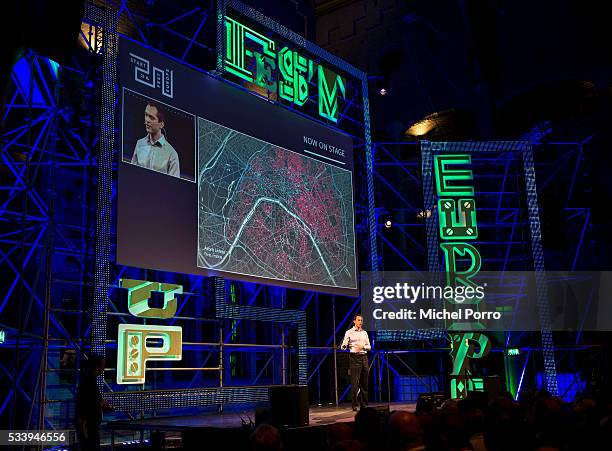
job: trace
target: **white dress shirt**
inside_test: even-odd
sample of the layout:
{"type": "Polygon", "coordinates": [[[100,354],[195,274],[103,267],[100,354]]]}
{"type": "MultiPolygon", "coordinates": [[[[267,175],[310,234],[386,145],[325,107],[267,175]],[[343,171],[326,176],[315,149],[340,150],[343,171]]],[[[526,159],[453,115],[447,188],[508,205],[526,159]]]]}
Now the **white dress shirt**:
{"type": "Polygon", "coordinates": [[[346,331],[341,347],[343,349],[349,348],[350,352],[353,353],[366,354],[366,351],[371,351],[371,346],[369,340],[368,335],[366,331],[362,329],[358,330],[356,327],[352,327],[352,328],[346,331]]]}
{"type": "Polygon", "coordinates": [[[151,142],[148,135],[138,140],[135,149],[131,162],[134,164],[150,169],[177,177],[180,177],[180,165],[178,155],[176,151],[163,135],[155,142],[151,142]]]}

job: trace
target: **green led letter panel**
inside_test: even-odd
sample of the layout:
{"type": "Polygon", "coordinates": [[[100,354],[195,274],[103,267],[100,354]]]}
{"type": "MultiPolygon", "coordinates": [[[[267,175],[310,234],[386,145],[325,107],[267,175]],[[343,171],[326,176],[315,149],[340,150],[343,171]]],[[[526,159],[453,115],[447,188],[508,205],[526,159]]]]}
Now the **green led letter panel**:
{"type": "Polygon", "coordinates": [[[446,198],[438,200],[439,223],[440,237],[445,240],[457,239],[470,240],[475,240],[478,236],[478,231],[476,217],[476,207],[474,199],[461,199],[458,201],[446,198]]]}
{"type": "Polygon", "coordinates": [[[117,384],[145,384],[146,361],[165,360],[182,360],[182,327],[176,326],[120,324],[118,331],[117,366],[117,384]],[[150,339],[161,340],[163,346],[157,347],[148,347],[146,341],[150,339]]]}
{"type": "Polygon", "coordinates": [[[468,196],[474,196],[474,188],[472,183],[466,184],[462,184],[458,182],[471,182],[473,179],[472,171],[468,169],[451,169],[447,166],[466,165],[472,164],[470,155],[456,154],[450,155],[434,155],[434,168],[437,192],[439,196],[449,196],[453,197],[468,196]],[[452,186],[449,182],[455,182],[452,186]]]}
{"type": "Polygon", "coordinates": [[[297,52],[284,47],[279,53],[279,68],[282,78],[279,84],[279,96],[284,99],[293,102],[297,105],[301,106],[305,103],[308,97],[308,81],[305,76],[309,72],[309,66],[312,67],[312,62],[308,60],[297,52]]]}
{"type": "Polygon", "coordinates": [[[183,293],[183,287],[180,285],[154,282],[150,282],[143,280],[121,279],[119,286],[128,290],[127,298],[128,310],[133,316],[145,318],[171,319],[176,313],[177,309],[177,300],[175,295],[183,293]],[[164,300],[164,304],[162,308],[150,308],[149,303],[153,291],[163,293],[164,300]]]}
{"type": "Polygon", "coordinates": [[[336,123],[338,119],[338,95],[345,99],[345,87],[342,77],[327,70],[319,65],[318,68],[318,80],[319,102],[319,114],[324,117],[336,123]],[[330,91],[327,77],[328,72],[333,80],[331,85],[332,87],[330,91]]]}
{"type": "Polygon", "coordinates": [[[482,379],[471,377],[470,363],[470,359],[478,359],[482,358],[488,354],[491,348],[490,341],[486,335],[479,333],[471,333],[451,334],[451,355],[453,364],[453,368],[451,372],[451,398],[455,399],[460,398],[465,399],[469,391],[483,391],[482,379]]]}
{"type": "Polygon", "coordinates": [[[458,243],[441,243],[440,246],[444,253],[444,257],[447,277],[447,285],[455,287],[460,285],[476,287],[478,285],[471,280],[479,271],[481,266],[481,257],[479,251],[472,245],[468,243],[456,242],[458,243]],[[465,265],[464,259],[469,259],[469,264],[465,270],[458,270],[459,257],[462,257],[461,266],[465,265]]]}
{"type": "Polygon", "coordinates": [[[264,54],[253,52],[254,58],[256,62],[256,71],[257,75],[255,83],[270,92],[276,92],[277,88],[277,84],[273,77],[273,73],[276,69],[276,64],[275,60],[264,54]]]}
{"type": "Polygon", "coordinates": [[[248,68],[250,62],[246,60],[247,56],[254,57],[253,52],[246,49],[245,40],[250,40],[261,46],[263,53],[272,59],[276,59],[275,42],[234,20],[226,16],[226,59],[225,63],[227,71],[249,82],[255,82],[254,74],[248,68]]]}

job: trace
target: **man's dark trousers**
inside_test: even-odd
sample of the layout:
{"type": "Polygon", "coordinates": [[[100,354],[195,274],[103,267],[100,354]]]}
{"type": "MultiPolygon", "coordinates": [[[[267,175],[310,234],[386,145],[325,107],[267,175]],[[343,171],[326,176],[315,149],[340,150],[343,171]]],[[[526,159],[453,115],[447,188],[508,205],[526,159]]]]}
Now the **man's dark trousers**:
{"type": "Polygon", "coordinates": [[[351,389],[352,407],[356,409],[358,402],[358,389],[359,391],[359,403],[362,407],[368,405],[368,393],[369,367],[367,354],[350,353],[350,372],[352,388],[351,389]]]}

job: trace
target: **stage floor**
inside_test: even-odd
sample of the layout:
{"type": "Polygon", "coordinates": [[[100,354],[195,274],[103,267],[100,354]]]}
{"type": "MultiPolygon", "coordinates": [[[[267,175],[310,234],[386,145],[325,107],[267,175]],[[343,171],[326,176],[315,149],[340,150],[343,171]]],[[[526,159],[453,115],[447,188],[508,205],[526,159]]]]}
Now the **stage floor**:
{"type": "MultiPolygon", "coordinates": [[[[356,412],[353,411],[350,404],[338,406],[332,406],[310,407],[309,412],[309,416],[310,426],[323,425],[327,425],[339,422],[353,422],[356,412]]],[[[375,408],[382,407],[384,408],[388,406],[390,411],[399,410],[415,411],[416,404],[400,403],[390,403],[389,405],[386,403],[370,403],[369,407],[373,407],[375,408]]]]}
{"type": "MultiPolygon", "coordinates": [[[[116,421],[107,423],[107,428],[113,430],[132,430],[167,431],[179,431],[192,428],[240,428],[244,424],[255,423],[255,412],[251,411],[233,412],[218,414],[207,414],[192,416],[159,417],[140,420],[116,421]]],[[[353,422],[355,415],[350,404],[344,404],[338,407],[334,406],[311,406],[309,410],[309,426],[320,426],[343,422],[353,422]]],[[[411,403],[390,403],[389,410],[403,410],[414,411],[417,404],[411,403]]],[[[386,407],[388,403],[371,403],[369,407],[386,407]]]]}

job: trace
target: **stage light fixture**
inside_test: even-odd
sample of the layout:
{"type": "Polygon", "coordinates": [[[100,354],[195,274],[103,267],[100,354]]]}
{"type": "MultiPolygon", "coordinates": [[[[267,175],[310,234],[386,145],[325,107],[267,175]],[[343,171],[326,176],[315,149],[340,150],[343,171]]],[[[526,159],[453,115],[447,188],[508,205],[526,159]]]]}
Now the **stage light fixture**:
{"type": "Polygon", "coordinates": [[[417,215],[416,215],[418,219],[423,219],[430,218],[432,215],[432,211],[427,209],[428,210],[422,210],[417,213],[417,215]]]}
{"type": "Polygon", "coordinates": [[[384,223],[385,228],[390,229],[392,227],[393,223],[391,219],[386,219],[384,223]]]}
{"type": "Polygon", "coordinates": [[[436,121],[432,119],[425,119],[414,124],[406,131],[406,135],[417,137],[423,136],[430,132],[436,125],[436,121]]]}
{"type": "Polygon", "coordinates": [[[430,114],[423,118],[413,123],[405,132],[405,137],[422,138],[429,133],[438,128],[450,127],[452,122],[450,118],[453,113],[454,115],[454,110],[450,109],[430,114]]]}
{"type": "Polygon", "coordinates": [[[389,79],[387,75],[382,75],[384,76],[378,76],[374,77],[376,81],[376,93],[377,91],[380,96],[386,96],[390,93],[389,84],[389,79]]]}

